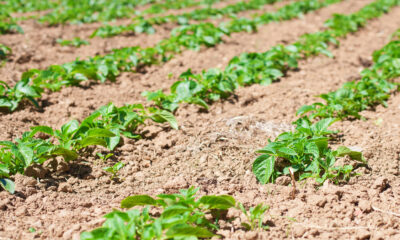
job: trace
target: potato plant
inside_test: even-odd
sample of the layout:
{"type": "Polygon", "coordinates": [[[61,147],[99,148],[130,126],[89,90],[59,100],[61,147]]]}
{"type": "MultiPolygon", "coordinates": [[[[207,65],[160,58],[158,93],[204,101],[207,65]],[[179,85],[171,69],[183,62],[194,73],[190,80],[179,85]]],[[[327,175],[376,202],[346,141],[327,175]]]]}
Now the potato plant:
{"type": "Polygon", "coordinates": [[[234,208],[241,209],[251,221],[243,223],[244,226],[252,226],[254,230],[256,225],[262,225],[264,215],[268,208],[260,204],[258,206],[247,211],[241,203],[237,203],[233,197],[228,195],[206,195],[199,198],[195,193],[199,190],[191,186],[191,188],[180,190],[180,194],[161,194],[154,198],[148,195],[136,195],[125,198],[121,203],[121,208],[130,209],[137,206],[143,206],[142,210],[134,209],[126,211],[122,211],[116,210],[104,216],[106,220],[102,227],[96,229],[90,232],[82,232],[80,240],[116,239],[120,240],[137,239],[149,240],[154,239],[208,239],[219,236],[215,233],[219,228],[218,220],[226,221],[226,214],[228,210],[234,208]],[[154,216],[154,209],[161,213],[154,216]]]}
{"type": "Polygon", "coordinates": [[[89,148],[93,146],[102,146],[112,151],[120,143],[121,135],[130,138],[140,138],[140,135],[134,133],[138,126],[145,124],[146,120],[158,123],[168,122],[173,128],[177,129],[177,123],[173,115],[167,111],[154,108],[145,108],[140,104],[117,107],[111,103],[100,108],[80,123],[76,120],[72,120],[64,125],[59,129],[54,129],[48,126],[40,126],[32,127],[30,131],[25,133],[13,142],[9,141],[0,141],[0,178],[2,182],[2,187],[9,191],[8,183],[10,184],[9,177],[17,173],[23,174],[27,168],[33,164],[42,164],[47,160],[60,156],[67,162],[74,160],[88,152],[89,148]],[[47,136],[47,139],[40,138],[34,136],[39,132],[47,136]]]}

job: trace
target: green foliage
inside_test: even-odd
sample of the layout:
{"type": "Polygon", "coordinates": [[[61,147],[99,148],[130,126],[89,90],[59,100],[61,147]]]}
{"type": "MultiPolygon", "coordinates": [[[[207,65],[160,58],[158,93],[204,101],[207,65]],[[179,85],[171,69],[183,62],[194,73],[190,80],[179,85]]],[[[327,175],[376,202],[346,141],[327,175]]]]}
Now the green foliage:
{"type": "Polygon", "coordinates": [[[117,178],[118,176],[118,174],[119,170],[123,168],[124,166],[125,165],[121,162],[117,162],[119,163],[116,163],[112,166],[111,167],[107,167],[103,168],[103,170],[112,174],[110,178],[112,179],[110,180],[117,178]]]}
{"type": "Polygon", "coordinates": [[[269,209],[269,206],[265,206],[262,204],[258,204],[258,205],[254,207],[250,207],[250,209],[246,210],[242,203],[238,203],[238,207],[244,214],[248,220],[248,222],[243,222],[242,225],[244,227],[248,230],[264,229],[268,229],[269,227],[268,225],[264,225],[263,222],[265,212],[269,209]]]}
{"type": "MultiPolygon", "coordinates": [[[[246,1],[241,1],[237,3],[230,4],[225,7],[221,8],[217,8],[205,7],[200,9],[196,9],[190,12],[177,15],[172,14],[164,16],[156,16],[149,18],[145,18],[141,16],[134,19],[134,22],[127,25],[105,25],[97,29],[93,32],[92,37],[96,36],[105,37],[109,37],[113,36],[118,35],[125,32],[144,33],[151,34],[155,32],[154,25],[159,25],[167,23],[178,23],[182,25],[187,25],[190,20],[196,20],[198,21],[207,19],[213,17],[219,17],[232,15],[244,11],[260,9],[263,5],[267,4],[271,4],[280,0],[252,0],[248,2],[246,1]]],[[[211,4],[214,2],[212,0],[211,4]]]]}
{"type": "Polygon", "coordinates": [[[346,118],[350,117],[361,118],[360,112],[378,104],[386,105],[386,101],[389,97],[391,92],[397,88],[396,84],[390,81],[400,76],[400,41],[394,40],[380,50],[374,52],[373,57],[374,64],[370,68],[366,69],[361,72],[361,80],[348,82],[339,89],[326,94],[319,95],[326,103],[317,102],[311,105],[305,105],[298,110],[296,114],[303,116],[307,114],[312,118],[325,118],[329,117],[346,118]]]}
{"type": "Polygon", "coordinates": [[[56,41],[62,46],[71,46],[79,48],[80,47],[83,45],[89,45],[90,43],[88,41],[80,39],[79,37],[75,37],[73,40],[69,40],[57,39],[56,41]]]}
{"type": "MultiPolygon", "coordinates": [[[[0,141],[0,178],[3,180],[17,173],[23,174],[26,168],[30,166],[34,163],[39,164],[43,164],[46,160],[61,156],[66,162],[71,161],[88,152],[91,146],[102,146],[112,150],[120,143],[121,134],[130,138],[140,138],[140,136],[134,133],[138,126],[143,125],[148,120],[158,123],[168,122],[173,128],[178,129],[177,123],[173,115],[167,111],[154,108],[145,108],[140,104],[117,107],[111,103],[100,108],[80,123],[76,120],[72,120],[64,125],[59,129],[54,129],[48,126],[40,126],[32,127],[30,131],[23,134],[21,138],[15,140],[15,142],[5,141],[0,141]],[[39,132],[47,136],[47,139],[37,138],[34,136],[39,132]]],[[[118,171],[119,165],[112,167],[113,173],[118,171]]],[[[7,189],[7,183],[2,182],[2,187],[7,189]]]]}
{"type": "Polygon", "coordinates": [[[0,43],[0,61],[4,61],[6,60],[8,56],[12,54],[12,50],[8,47],[7,46],[0,43]]]}
{"type": "MultiPolygon", "coordinates": [[[[53,10],[40,18],[39,21],[52,25],[71,23],[73,24],[109,21],[122,18],[127,18],[133,15],[137,15],[154,14],[162,12],[169,9],[179,9],[192,6],[197,6],[203,3],[202,1],[188,0],[167,0],[163,1],[157,0],[139,0],[135,1],[127,0],[102,0],[98,1],[84,0],[77,1],[71,0],[63,0],[53,10]],[[151,3],[150,7],[141,12],[135,10],[136,7],[145,5],[151,3]]],[[[215,3],[218,0],[214,0],[215,3]]]]}
{"type": "Polygon", "coordinates": [[[111,157],[115,155],[113,153],[109,153],[105,155],[100,152],[96,153],[96,154],[101,160],[106,161],[111,157]]]}
{"type": "Polygon", "coordinates": [[[351,165],[341,166],[336,166],[335,163],[337,158],[345,156],[349,156],[353,159],[364,163],[365,161],[360,153],[351,150],[345,147],[339,147],[336,151],[332,151],[328,146],[329,135],[335,132],[326,129],[337,120],[332,118],[326,118],[313,124],[308,118],[301,118],[294,122],[297,126],[295,131],[291,132],[285,132],[280,135],[272,142],[270,141],[266,147],[258,151],[261,155],[253,162],[253,171],[257,178],[262,183],[272,182],[279,176],[283,174],[288,175],[291,167],[301,180],[302,179],[311,177],[316,178],[317,182],[323,183],[325,180],[330,179],[336,182],[340,180],[349,178],[353,169],[351,165]]]}
{"type": "Polygon", "coordinates": [[[196,193],[199,190],[192,187],[185,190],[180,190],[180,194],[160,194],[156,198],[146,195],[137,195],[126,198],[121,203],[121,208],[131,208],[137,206],[147,206],[141,211],[135,209],[124,212],[115,210],[105,216],[106,220],[103,226],[90,232],[85,232],[81,234],[81,240],[108,239],[117,239],[119,240],[128,239],[207,239],[216,236],[214,232],[218,229],[218,223],[219,217],[229,209],[235,207],[236,203],[234,198],[228,195],[212,196],[214,195],[197,198],[196,193]],[[152,208],[157,208],[162,212],[156,217],[149,213],[152,208]]]}

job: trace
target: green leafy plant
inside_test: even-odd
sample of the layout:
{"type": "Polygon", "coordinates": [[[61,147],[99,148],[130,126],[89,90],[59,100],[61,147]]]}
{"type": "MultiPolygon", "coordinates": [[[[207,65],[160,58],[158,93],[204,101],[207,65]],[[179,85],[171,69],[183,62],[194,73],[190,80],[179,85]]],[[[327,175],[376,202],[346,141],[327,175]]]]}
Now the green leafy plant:
{"type": "Polygon", "coordinates": [[[328,130],[329,126],[334,123],[338,119],[327,118],[312,124],[308,118],[301,118],[293,123],[297,126],[295,131],[291,132],[285,132],[280,135],[272,142],[270,141],[266,147],[256,152],[263,154],[253,162],[253,171],[257,178],[262,183],[272,182],[279,176],[284,174],[288,176],[290,167],[299,176],[299,180],[312,177],[315,178],[317,182],[322,183],[327,180],[330,179],[336,182],[343,179],[347,180],[351,175],[353,169],[352,165],[338,166],[335,165],[337,158],[348,156],[352,159],[366,164],[361,152],[353,151],[346,147],[339,147],[336,151],[331,150],[328,146],[329,135],[333,134],[333,131],[328,130]]]}
{"type": "Polygon", "coordinates": [[[11,54],[12,54],[12,50],[8,47],[2,44],[0,44],[0,60],[6,60],[7,57],[11,54]]]}
{"type": "Polygon", "coordinates": [[[264,217],[265,213],[269,208],[269,206],[265,206],[262,204],[258,204],[258,205],[254,207],[250,207],[247,211],[241,202],[240,204],[239,202],[238,207],[248,219],[248,222],[243,222],[242,225],[244,227],[248,230],[265,229],[269,229],[269,226],[263,224],[264,217]]]}
{"type": "Polygon", "coordinates": [[[124,167],[124,163],[120,162],[117,163],[110,167],[104,167],[103,170],[107,172],[112,174],[110,178],[112,179],[110,180],[112,180],[118,177],[118,172],[124,167]]]}
{"type": "Polygon", "coordinates": [[[100,152],[96,153],[96,154],[101,160],[106,161],[111,157],[115,155],[113,153],[109,153],[105,155],[100,152]]]}
{"type": "Polygon", "coordinates": [[[68,40],[58,39],[55,41],[58,43],[62,46],[71,46],[79,48],[80,47],[83,45],[87,45],[91,44],[89,42],[78,37],[76,37],[72,40],[68,40]]]}
{"type": "MultiPolygon", "coordinates": [[[[32,127],[30,131],[23,134],[21,138],[15,140],[15,142],[7,141],[0,141],[0,172],[1,186],[5,189],[13,193],[13,187],[10,183],[9,177],[17,173],[23,174],[27,168],[33,164],[42,164],[47,160],[60,156],[66,161],[76,160],[79,156],[91,153],[91,146],[102,146],[112,150],[120,143],[121,134],[130,138],[138,138],[141,136],[133,133],[139,125],[144,125],[147,120],[157,123],[163,123],[168,122],[173,128],[177,129],[178,127],[175,117],[169,112],[151,107],[146,109],[141,104],[131,105],[127,105],[118,108],[112,103],[100,108],[80,123],[76,120],[72,120],[65,124],[59,129],[54,129],[48,126],[40,126],[32,127]],[[46,135],[47,139],[34,137],[39,132],[46,135]]],[[[119,167],[115,165],[115,170],[119,167]]]]}
{"type": "Polygon", "coordinates": [[[192,187],[185,190],[180,190],[180,194],[160,194],[156,198],[146,195],[137,195],[126,198],[121,203],[121,208],[131,208],[137,206],[147,206],[141,211],[135,209],[124,212],[115,210],[105,216],[106,220],[103,226],[90,232],[85,232],[81,234],[81,240],[108,239],[144,239],[207,239],[216,236],[214,232],[218,229],[217,220],[226,213],[228,209],[235,207],[236,202],[233,197],[226,195],[215,196],[213,195],[200,197],[197,200],[196,193],[199,189],[192,187]],[[161,213],[155,216],[150,213],[151,208],[159,209],[161,213]]]}

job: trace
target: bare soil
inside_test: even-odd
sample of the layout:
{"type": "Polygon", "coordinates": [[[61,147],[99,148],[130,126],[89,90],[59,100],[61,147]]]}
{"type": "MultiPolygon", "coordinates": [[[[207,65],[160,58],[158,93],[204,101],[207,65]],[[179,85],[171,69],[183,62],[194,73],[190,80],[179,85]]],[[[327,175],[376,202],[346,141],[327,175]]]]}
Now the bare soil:
{"type": "MultiPolygon", "coordinates": [[[[102,215],[118,207],[122,199],[133,194],[148,194],[171,193],[190,186],[200,187],[200,194],[230,194],[247,206],[263,203],[271,206],[265,221],[271,228],[267,231],[245,232],[235,221],[232,228],[222,227],[218,233],[227,239],[400,239],[400,219],[395,213],[400,214],[400,148],[400,94],[393,94],[386,108],[380,106],[363,113],[367,120],[348,120],[334,124],[333,128],[341,131],[336,144],[361,148],[370,166],[356,169],[360,176],[352,178],[350,182],[337,185],[327,182],[322,187],[310,180],[297,183],[296,199],[290,199],[291,187],[287,177],[280,177],[275,184],[259,185],[251,170],[252,163],[257,155],[254,151],[266,145],[268,139],[292,128],[291,122],[296,119],[295,112],[299,107],[317,101],[316,95],[337,89],[345,82],[357,79],[360,70],[368,66],[373,51],[380,48],[389,41],[389,35],[400,26],[400,8],[394,8],[390,13],[368,23],[364,29],[342,40],[340,48],[331,48],[335,58],[317,57],[302,61],[298,70],[290,72],[279,82],[266,86],[256,85],[239,89],[231,99],[213,104],[207,113],[194,106],[184,106],[177,111],[180,130],[171,130],[166,126],[151,125],[140,129],[146,138],[136,141],[125,139],[124,143],[115,153],[115,158],[104,162],[93,157],[82,158],[69,164],[63,164],[54,172],[48,171],[45,178],[38,180],[18,174],[15,178],[17,188],[15,196],[0,191],[0,239],[79,239],[79,233],[100,226],[103,221],[102,215]],[[117,160],[127,164],[120,172],[120,181],[112,181],[102,168],[113,164],[117,160]],[[27,231],[31,227],[36,228],[35,234],[27,231]]],[[[373,1],[369,0],[358,0],[339,3],[306,15],[300,19],[263,26],[254,34],[241,33],[225,39],[224,44],[197,52],[187,51],[164,65],[151,67],[142,73],[124,73],[115,83],[99,84],[88,84],[82,87],[72,87],[48,94],[43,99],[43,112],[27,105],[15,113],[0,115],[0,140],[11,140],[19,136],[31,126],[44,125],[59,127],[70,119],[83,119],[95,109],[111,101],[118,105],[127,103],[146,102],[140,94],[144,90],[166,89],[177,79],[178,75],[189,68],[196,72],[213,67],[224,68],[232,57],[244,52],[263,52],[276,44],[293,42],[302,34],[323,29],[323,22],[335,13],[350,13],[373,1]],[[166,77],[170,73],[174,74],[172,78],[166,77]]],[[[62,29],[40,27],[35,34],[40,40],[28,43],[29,49],[35,49],[35,54],[41,51],[44,61],[37,63],[32,59],[23,64],[8,65],[1,70],[2,76],[15,76],[25,68],[44,67],[53,62],[64,62],[75,56],[91,56],[96,51],[106,51],[102,44],[93,45],[86,53],[83,49],[70,54],[53,50],[47,50],[46,37],[40,37],[40,33],[56,36],[61,33],[73,36],[78,32],[83,34],[93,26],[83,25],[73,30],[73,26],[62,29]]],[[[124,46],[128,43],[144,45],[165,37],[159,32],[144,42],[141,36],[123,36],[104,41],[113,46],[124,46]]],[[[22,35],[0,36],[0,41],[18,48],[30,36],[22,35]]],[[[239,212],[231,211],[230,216],[239,216],[239,212]]]]}

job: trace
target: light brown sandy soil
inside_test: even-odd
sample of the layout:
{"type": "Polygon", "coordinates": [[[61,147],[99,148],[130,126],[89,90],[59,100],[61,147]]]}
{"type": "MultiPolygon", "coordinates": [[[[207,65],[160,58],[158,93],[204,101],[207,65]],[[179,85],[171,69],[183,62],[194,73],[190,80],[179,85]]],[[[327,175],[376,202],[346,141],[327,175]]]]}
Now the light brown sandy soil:
{"type": "MultiPolygon", "coordinates": [[[[371,169],[363,168],[356,169],[362,176],[353,178],[349,183],[336,186],[328,182],[320,187],[311,181],[299,183],[296,199],[289,199],[291,190],[286,177],[279,178],[276,184],[259,185],[251,171],[251,165],[256,156],[254,150],[266,146],[268,138],[274,138],[281,132],[291,129],[290,123],[295,119],[294,113],[301,105],[316,102],[316,95],[337,89],[345,82],[357,78],[360,71],[370,59],[372,52],[388,42],[388,36],[400,26],[400,8],[395,8],[389,14],[370,22],[365,29],[341,41],[341,48],[331,50],[336,58],[318,57],[300,62],[300,70],[290,73],[279,82],[268,86],[255,86],[238,89],[235,98],[212,105],[209,112],[198,111],[198,107],[186,106],[178,110],[177,117],[182,129],[175,131],[156,126],[142,128],[145,138],[139,141],[126,140],[116,153],[116,158],[127,165],[121,170],[121,183],[110,181],[108,175],[101,170],[105,165],[111,165],[113,160],[103,163],[91,157],[60,167],[58,171],[39,181],[23,176],[16,176],[17,194],[11,196],[5,192],[0,192],[0,237],[14,239],[76,239],[81,231],[93,229],[101,224],[103,214],[118,206],[124,197],[134,194],[146,194],[171,193],[191,185],[199,187],[201,194],[231,194],[249,207],[262,202],[271,206],[266,218],[271,230],[260,232],[245,232],[234,223],[234,230],[223,228],[218,232],[228,239],[400,239],[400,219],[388,211],[399,213],[400,201],[399,158],[400,134],[400,95],[395,95],[390,99],[388,108],[381,107],[364,113],[368,120],[337,122],[332,128],[340,130],[343,134],[338,141],[347,146],[354,146],[362,148],[371,169]],[[28,233],[29,226],[37,229],[37,233],[28,233]]],[[[167,79],[166,75],[171,71],[175,76],[190,67],[196,71],[211,67],[224,67],[231,57],[245,51],[264,51],[277,43],[294,41],[300,34],[320,29],[323,21],[335,12],[348,13],[355,11],[370,1],[349,1],[329,7],[298,20],[265,26],[256,34],[238,34],[216,48],[203,50],[198,53],[189,51],[161,67],[152,67],[144,74],[124,74],[116,83],[90,86],[86,88],[69,88],[46,97],[47,106],[42,114],[31,108],[0,117],[1,139],[11,140],[33,125],[44,124],[57,127],[72,117],[80,119],[86,116],[94,109],[112,100],[118,104],[135,102],[141,100],[140,91],[168,87],[177,78],[167,79]]],[[[230,212],[234,216],[238,216],[238,212],[230,212]]]]}

